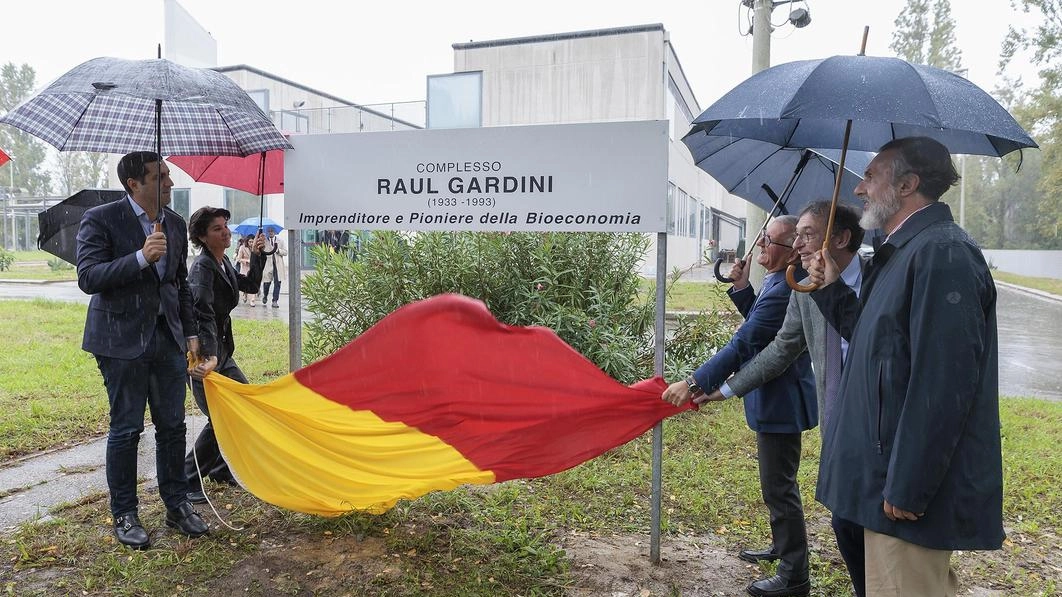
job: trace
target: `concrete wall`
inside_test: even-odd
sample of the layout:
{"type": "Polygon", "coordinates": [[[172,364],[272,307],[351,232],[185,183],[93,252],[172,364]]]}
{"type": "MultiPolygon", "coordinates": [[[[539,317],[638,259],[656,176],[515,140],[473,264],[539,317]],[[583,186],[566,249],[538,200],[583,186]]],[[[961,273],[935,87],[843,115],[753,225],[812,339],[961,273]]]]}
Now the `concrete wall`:
{"type": "Polygon", "coordinates": [[[986,259],[993,266],[1002,271],[1027,276],[1062,279],[1062,251],[1032,250],[983,250],[986,259]]]}
{"type": "MultiPolygon", "coordinates": [[[[663,25],[648,25],[623,28],[547,35],[523,38],[454,44],[454,72],[483,72],[483,126],[493,126],[670,119],[669,181],[699,204],[739,219],[745,216],[745,201],[727,194],[719,184],[696,166],[680,137],[690,129],[690,120],[701,112],[663,25]]],[[[708,246],[713,223],[704,223],[705,236],[670,235],[668,239],[668,269],[697,265],[708,246]]],[[[655,235],[651,235],[651,249],[640,269],[647,276],[655,272],[655,235]]],[[[668,188],[660,192],[660,201],[667,201],[668,188]]]]}

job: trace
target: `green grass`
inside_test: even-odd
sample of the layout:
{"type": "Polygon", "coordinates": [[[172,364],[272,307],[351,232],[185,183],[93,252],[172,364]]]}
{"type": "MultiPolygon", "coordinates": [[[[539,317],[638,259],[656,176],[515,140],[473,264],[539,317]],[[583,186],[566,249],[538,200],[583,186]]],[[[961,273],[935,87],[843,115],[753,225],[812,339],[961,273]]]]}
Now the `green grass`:
{"type": "MultiPolygon", "coordinates": [[[[93,357],[80,349],[87,306],[54,301],[36,300],[32,301],[0,301],[0,337],[5,338],[5,349],[0,352],[0,367],[4,380],[0,387],[0,448],[0,462],[12,456],[66,445],[105,433],[107,427],[108,403],[102,380],[93,357]]],[[[287,329],[283,322],[235,320],[233,333],[241,340],[235,356],[251,382],[258,383],[273,379],[287,372],[287,329]]]]}
{"type": "Polygon", "coordinates": [[[34,251],[17,251],[11,252],[15,259],[10,268],[0,272],[0,279],[13,280],[28,280],[63,281],[76,280],[76,270],[74,266],[42,250],[34,251]],[[54,270],[49,262],[57,265],[54,270]]]}
{"type": "MultiPolygon", "coordinates": [[[[243,531],[231,531],[216,524],[209,539],[181,539],[161,526],[164,510],[155,492],[141,491],[141,516],[152,533],[153,550],[133,553],[116,544],[110,533],[106,494],[96,493],[54,510],[46,521],[25,524],[0,539],[0,589],[16,595],[309,594],[334,595],[565,595],[573,585],[576,572],[560,544],[571,535],[648,536],[651,441],[648,434],[582,465],[551,477],[433,493],[376,516],[357,513],[326,519],[278,510],[235,488],[208,484],[208,490],[225,519],[243,531]]],[[[85,306],[33,301],[0,301],[0,332],[10,342],[0,358],[4,381],[0,388],[2,463],[14,454],[61,444],[73,438],[101,432],[107,423],[102,384],[90,356],[79,351],[85,306]]],[[[664,425],[662,543],[691,536],[729,552],[766,541],[770,531],[759,494],[754,435],[745,425],[741,402],[730,400],[670,419],[664,425]]],[[[968,552],[955,557],[962,583],[994,589],[1005,595],[1056,595],[1062,493],[1062,404],[1015,397],[1001,402],[1005,482],[1004,520],[1009,539],[1001,552],[968,552]]],[[[833,543],[826,511],[813,500],[819,445],[818,432],[806,432],[799,478],[814,549],[812,553],[813,596],[848,596],[847,577],[833,543]]],[[[268,381],[286,372],[287,337],[282,323],[236,320],[237,358],[253,382],[268,381]]]]}
{"type": "Polygon", "coordinates": [[[1053,278],[1049,278],[1025,276],[1001,271],[997,269],[992,271],[993,278],[997,280],[1025,287],[1039,290],[1062,296],[1062,280],[1053,278]]]}
{"type": "MultiPolygon", "coordinates": [[[[665,305],[667,311],[696,311],[721,309],[728,310],[733,308],[732,304],[723,296],[720,304],[717,294],[711,290],[718,285],[714,282],[702,281],[688,281],[680,280],[672,284],[665,305]]],[[[647,297],[651,300],[655,296],[656,288],[655,280],[643,279],[639,285],[639,294],[643,299],[647,297]]]]}

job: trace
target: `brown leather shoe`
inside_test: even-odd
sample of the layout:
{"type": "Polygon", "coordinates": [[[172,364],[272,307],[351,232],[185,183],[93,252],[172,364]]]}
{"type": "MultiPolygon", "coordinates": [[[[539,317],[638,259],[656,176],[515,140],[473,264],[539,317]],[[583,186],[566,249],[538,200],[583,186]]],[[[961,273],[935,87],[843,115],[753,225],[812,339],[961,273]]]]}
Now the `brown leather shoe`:
{"type": "Polygon", "coordinates": [[[176,509],[167,510],[166,521],[166,525],[177,530],[190,537],[195,538],[208,534],[209,528],[205,522],[193,508],[189,502],[185,501],[179,505],[176,509]]]}

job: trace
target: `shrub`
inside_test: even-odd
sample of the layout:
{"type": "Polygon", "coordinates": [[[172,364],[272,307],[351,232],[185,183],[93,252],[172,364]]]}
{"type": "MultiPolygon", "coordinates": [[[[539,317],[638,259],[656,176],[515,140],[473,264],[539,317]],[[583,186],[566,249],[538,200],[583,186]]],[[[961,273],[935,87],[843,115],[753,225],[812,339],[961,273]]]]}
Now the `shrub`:
{"type": "Polygon", "coordinates": [[[0,271],[4,271],[8,270],[15,259],[14,254],[1,247],[0,248],[0,271]]]}
{"type": "MultiPolygon", "coordinates": [[[[638,265],[648,249],[648,237],[640,234],[565,233],[426,232],[422,233],[380,232],[364,243],[356,261],[327,247],[313,248],[317,268],[303,280],[303,295],[314,319],[306,325],[305,358],[310,362],[330,354],[404,304],[443,293],[457,293],[482,300],[498,320],[511,325],[544,325],[614,378],[626,384],[653,375],[653,297],[638,297],[638,265]]],[[[686,355],[704,355],[729,338],[732,325],[723,338],[717,333],[722,315],[707,318],[708,323],[680,323],[676,331],[683,343],[692,342],[698,346],[685,346],[668,362],[680,368],[668,372],[689,371],[686,355]]]]}
{"type": "Polygon", "coordinates": [[[57,257],[46,261],[51,271],[55,272],[73,269],[75,267],[64,260],[57,257]]]}

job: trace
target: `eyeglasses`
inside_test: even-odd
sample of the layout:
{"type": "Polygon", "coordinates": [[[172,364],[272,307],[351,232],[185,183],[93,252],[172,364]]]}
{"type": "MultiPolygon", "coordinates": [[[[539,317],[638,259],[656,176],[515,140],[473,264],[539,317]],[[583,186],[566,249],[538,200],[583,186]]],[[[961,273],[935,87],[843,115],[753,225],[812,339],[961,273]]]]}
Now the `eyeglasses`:
{"type": "Polygon", "coordinates": [[[809,245],[820,239],[821,239],[821,233],[808,231],[806,232],[797,232],[794,239],[794,242],[799,241],[809,245]]]}
{"type": "Polygon", "coordinates": [[[788,248],[793,248],[793,246],[775,241],[772,240],[768,234],[764,233],[762,235],[764,249],[769,248],[772,244],[777,245],[788,248]]]}

